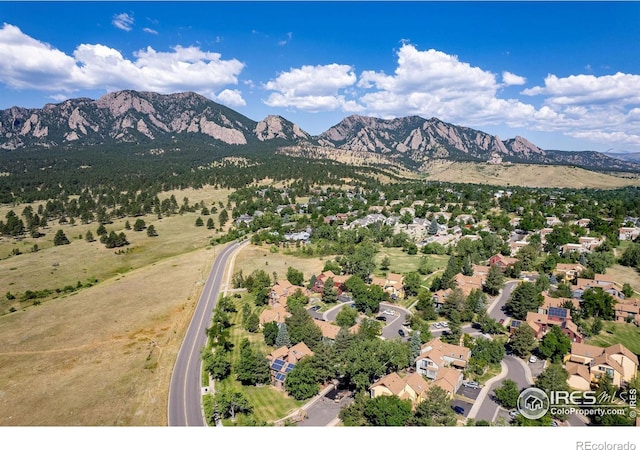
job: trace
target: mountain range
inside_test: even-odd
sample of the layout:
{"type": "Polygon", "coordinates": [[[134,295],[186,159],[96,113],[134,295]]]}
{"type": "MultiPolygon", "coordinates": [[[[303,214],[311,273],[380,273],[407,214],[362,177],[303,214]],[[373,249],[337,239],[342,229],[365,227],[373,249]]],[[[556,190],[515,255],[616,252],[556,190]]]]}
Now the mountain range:
{"type": "Polygon", "coordinates": [[[48,104],[40,109],[14,107],[0,111],[0,149],[6,151],[25,151],[31,149],[81,148],[88,146],[113,145],[168,145],[177,139],[187,138],[209,145],[259,148],[267,143],[281,147],[311,147],[325,150],[336,149],[359,153],[375,153],[409,167],[415,168],[430,160],[439,159],[501,163],[502,162],[569,165],[592,169],[640,172],[640,165],[631,159],[625,161],[621,155],[595,152],[574,152],[542,149],[520,136],[505,140],[479,130],[447,123],[435,118],[425,119],[416,115],[388,120],[354,115],[347,117],[318,136],[312,136],[297,125],[279,116],[269,116],[257,122],[233,110],[194,93],[163,94],[126,90],[107,94],[96,100],[85,98],[70,99],[57,104],[48,104]]]}

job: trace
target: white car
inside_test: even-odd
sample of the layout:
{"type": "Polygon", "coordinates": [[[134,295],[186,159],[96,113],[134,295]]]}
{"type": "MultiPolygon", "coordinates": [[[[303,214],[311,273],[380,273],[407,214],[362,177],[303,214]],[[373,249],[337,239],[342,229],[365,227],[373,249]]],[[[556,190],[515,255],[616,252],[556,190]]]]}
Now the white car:
{"type": "Polygon", "coordinates": [[[440,325],[445,328],[448,327],[448,323],[443,321],[444,322],[440,322],[440,325]]]}
{"type": "Polygon", "coordinates": [[[434,324],[435,328],[440,328],[442,327],[440,323],[436,323],[434,324]]]}
{"type": "Polygon", "coordinates": [[[530,364],[531,363],[535,363],[537,361],[537,357],[533,355],[531,355],[529,359],[530,364]]]}
{"type": "Polygon", "coordinates": [[[395,315],[395,312],[391,310],[387,310],[389,309],[385,310],[381,313],[388,315],[395,315]]]}
{"type": "Polygon", "coordinates": [[[509,415],[513,418],[521,414],[520,413],[518,410],[514,409],[513,409],[509,411],[509,415]]]}

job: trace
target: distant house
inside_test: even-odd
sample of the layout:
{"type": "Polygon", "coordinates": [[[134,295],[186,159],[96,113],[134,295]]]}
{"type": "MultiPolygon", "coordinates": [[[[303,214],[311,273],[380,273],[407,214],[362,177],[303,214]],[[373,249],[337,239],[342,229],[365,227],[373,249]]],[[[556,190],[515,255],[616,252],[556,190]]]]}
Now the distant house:
{"type": "Polygon", "coordinates": [[[298,361],[304,357],[313,355],[314,354],[303,341],[289,348],[284,345],[267,356],[271,374],[271,384],[280,389],[284,389],[284,385],[287,375],[295,366],[298,361]]]}
{"type": "Polygon", "coordinates": [[[587,269],[583,265],[578,263],[570,264],[559,263],[553,271],[556,277],[561,277],[568,281],[571,281],[578,277],[582,273],[587,269]]]}
{"type": "Polygon", "coordinates": [[[466,276],[461,273],[457,273],[453,278],[465,296],[468,296],[474,289],[478,290],[482,290],[486,277],[480,276],[475,274],[475,272],[473,276],[466,276]]]}
{"type": "Polygon", "coordinates": [[[619,240],[633,240],[637,239],[640,234],[640,227],[622,227],[618,229],[619,233],[619,237],[618,235],[619,240]]]}
{"type": "Polygon", "coordinates": [[[392,300],[403,299],[405,295],[403,282],[405,278],[400,274],[390,273],[385,278],[372,276],[370,284],[380,286],[385,292],[389,293],[392,300]]]}
{"type": "Polygon", "coordinates": [[[287,299],[297,291],[298,289],[302,290],[305,289],[299,286],[292,285],[288,280],[278,280],[272,287],[269,293],[269,301],[270,305],[274,305],[278,303],[282,305],[287,305],[287,299]]]}
{"type": "Polygon", "coordinates": [[[500,254],[496,254],[490,257],[489,264],[490,267],[494,266],[498,266],[503,272],[508,267],[515,265],[516,262],[518,262],[518,259],[504,256],[500,254]]]}
{"type": "Polygon", "coordinates": [[[561,248],[560,253],[563,255],[567,255],[573,252],[583,253],[588,250],[580,244],[567,243],[569,244],[564,244],[561,248]]]}
{"type": "Polygon", "coordinates": [[[325,271],[316,277],[316,280],[313,287],[313,291],[317,293],[322,293],[323,291],[325,282],[330,278],[333,278],[334,286],[337,290],[339,296],[344,290],[344,284],[351,276],[336,275],[331,271],[325,271]]]}
{"type": "Polygon", "coordinates": [[[571,353],[565,357],[565,363],[569,363],[580,364],[588,368],[589,376],[588,380],[585,379],[586,373],[583,369],[578,370],[571,366],[576,378],[571,380],[574,384],[570,386],[576,389],[587,384],[582,380],[588,381],[590,385],[599,381],[605,374],[609,376],[613,385],[620,387],[625,383],[629,382],[637,375],[638,363],[638,356],[621,344],[617,344],[604,348],[586,344],[574,343],[571,348],[571,353]]]}
{"type": "Polygon", "coordinates": [[[600,288],[607,293],[613,296],[618,301],[626,299],[624,295],[615,285],[612,280],[601,275],[597,274],[594,280],[578,278],[576,285],[570,285],[573,298],[581,299],[585,291],[592,288],[600,288]]]}
{"type": "MultiPolygon", "coordinates": [[[[314,323],[319,327],[322,333],[323,340],[328,341],[334,341],[341,328],[338,326],[326,321],[317,319],[313,319],[314,323]]],[[[357,333],[359,329],[359,324],[357,323],[348,330],[352,333],[357,333]]]]}
{"type": "Polygon", "coordinates": [[[244,215],[240,215],[237,219],[236,217],[235,222],[236,224],[240,224],[243,223],[248,225],[252,223],[254,219],[253,216],[246,214],[242,214],[244,215]]]}
{"type": "Polygon", "coordinates": [[[627,299],[629,300],[618,301],[614,306],[614,321],[619,322],[625,323],[627,322],[634,323],[639,326],[640,322],[640,304],[637,299],[627,299]]]}
{"type": "Polygon", "coordinates": [[[551,307],[547,313],[528,312],[526,318],[526,324],[531,327],[534,331],[536,339],[542,339],[550,330],[553,325],[558,326],[567,337],[573,342],[582,342],[583,336],[579,331],[577,325],[572,321],[569,309],[563,308],[551,307]]]}

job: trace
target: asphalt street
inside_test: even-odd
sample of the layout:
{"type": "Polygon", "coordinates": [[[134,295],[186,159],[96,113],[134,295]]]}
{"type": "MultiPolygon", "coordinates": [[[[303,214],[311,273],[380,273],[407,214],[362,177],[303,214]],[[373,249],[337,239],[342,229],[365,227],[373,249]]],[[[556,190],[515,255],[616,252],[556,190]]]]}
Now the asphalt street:
{"type": "Polygon", "coordinates": [[[168,426],[206,426],[202,411],[201,372],[201,362],[200,353],[201,349],[206,343],[206,328],[210,325],[219,294],[227,260],[242,244],[234,242],[223,249],[216,257],[204,287],[178,354],[171,377],[168,404],[168,426]]]}

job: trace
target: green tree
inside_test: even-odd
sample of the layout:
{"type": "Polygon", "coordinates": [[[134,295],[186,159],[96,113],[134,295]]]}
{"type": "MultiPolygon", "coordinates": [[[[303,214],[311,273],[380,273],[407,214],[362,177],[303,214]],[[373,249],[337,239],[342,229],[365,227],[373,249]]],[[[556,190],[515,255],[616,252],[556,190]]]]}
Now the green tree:
{"type": "Polygon", "coordinates": [[[325,282],[323,288],[322,294],[322,298],[323,302],[328,303],[336,303],[338,299],[338,294],[337,289],[333,286],[335,286],[333,278],[329,277],[325,282]]]}
{"type": "Polygon", "coordinates": [[[246,385],[252,385],[268,383],[270,379],[270,371],[267,359],[261,354],[252,350],[249,340],[245,338],[241,343],[240,348],[240,357],[236,366],[235,371],[237,380],[246,385]]]}
{"type": "Polygon", "coordinates": [[[548,395],[551,390],[558,391],[562,390],[568,392],[569,388],[567,383],[568,373],[559,363],[554,363],[547,366],[543,372],[539,376],[535,382],[535,387],[544,390],[548,395]]]}
{"type": "Polygon", "coordinates": [[[615,300],[610,294],[606,292],[600,287],[586,289],[582,296],[582,312],[584,317],[599,317],[604,320],[613,320],[615,314],[614,309],[615,300]]]}
{"type": "Polygon", "coordinates": [[[276,347],[281,348],[279,347],[286,346],[287,348],[291,347],[291,342],[286,323],[282,323],[279,328],[279,330],[275,342],[276,347]]]}
{"type": "Polygon", "coordinates": [[[207,220],[206,224],[206,228],[210,230],[215,228],[215,226],[213,218],[209,217],[207,220]]]}
{"type": "Polygon", "coordinates": [[[513,317],[519,320],[524,320],[528,311],[537,311],[538,307],[542,305],[544,298],[533,283],[523,282],[514,289],[509,300],[506,302],[505,307],[508,313],[513,317]]]}
{"type": "Polygon", "coordinates": [[[356,324],[356,320],[358,315],[357,309],[353,308],[346,306],[347,307],[342,307],[336,316],[336,324],[341,327],[349,328],[356,324]]]}
{"type": "MultiPolygon", "coordinates": [[[[237,414],[245,412],[250,412],[252,409],[246,397],[241,392],[235,391],[225,391],[219,391],[212,397],[214,401],[208,401],[208,408],[211,412],[210,421],[214,424],[220,419],[230,417],[232,421],[235,421],[237,414]]],[[[212,396],[207,396],[204,398],[211,397],[212,396]]]]}
{"type": "Polygon", "coordinates": [[[222,209],[220,213],[219,212],[218,222],[220,223],[220,227],[224,227],[226,223],[227,223],[229,218],[228,213],[226,209],[222,209]]]}
{"type": "Polygon", "coordinates": [[[403,282],[404,286],[405,294],[408,296],[413,296],[417,295],[422,283],[422,278],[418,272],[410,272],[406,274],[405,273],[403,282]]]}
{"type": "Polygon", "coordinates": [[[152,224],[148,226],[147,231],[147,236],[151,237],[155,237],[159,235],[158,234],[154,226],[152,224]]]}
{"type": "Polygon", "coordinates": [[[59,229],[54,237],[54,241],[53,241],[55,246],[64,245],[70,244],[70,242],[66,236],[62,229],[59,229]]]}
{"type": "Polygon", "coordinates": [[[305,400],[314,396],[319,392],[319,388],[316,371],[312,364],[311,358],[306,357],[296,363],[295,367],[286,375],[285,382],[285,390],[297,400],[305,400]]]}
{"type": "Polygon", "coordinates": [[[304,286],[304,276],[303,272],[300,271],[290,266],[289,266],[287,270],[286,277],[289,282],[294,285],[300,286],[304,286]]]}
{"type": "Polygon", "coordinates": [[[94,242],[95,240],[95,239],[91,230],[88,230],[85,235],[85,240],[88,242],[94,242]]]}
{"type": "Polygon", "coordinates": [[[253,333],[257,332],[259,328],[259,319],[258,315],[254,312],[248,316],[246,321],[245,322],[245,329],[250,332],[253,333]]]}
{"type": "Polygon", "coordinates": [[[508,409],[516,408],[520,391],[515,381],[508,379],[504,379],[500,387],[496,388],[494,391],[496,398],[501,405],[508,409]]]}
{"type": "Polygon", "coordinates": [[[144,220],[139,218],[138,218],[134,224],[133,229],[135,231],[141,231],[145,229],[146,228],[146,224],[144,220]]]}
{"type": "Polygon", "coordinates": [[[369,426],[405,426],[412,413],[412,406],[410,400],[402,400],[395,396],[378,396],[367,401],[364,406],[363,415],[369,426]]]}
{"type": "Polygon", "coordinates": [[[287,327],[290,338],[291,344],[294,345],[300,342],[304,342],[312,351],[318,348],[322,339],[322,332],[318,326],[314,323],[313,319],[305,309],[300,307],[298,307],[291,310],[291,315],[284,320],[287,327]]]}
{"type": "Polygon", "coordinates": [[[96,234],[99,236],[104,236],[108,234],[106,227],[105,228],[104,224],[100,224],[98,228],[97,229],[96,234]]]}
{"type": "Polygon", "coordinates": [[[196,220],[195,222],[195,226],[198,227],[204,226],[204,223],[202,217],[199,216],[196,220]]]}
{"type": "Polygon", "coordinates": [[[291,310],[297,307],[303,307],[307,305],[309,301],[309,297],[305,296],[301,289],[297,289],[294,293],[287,298],[287,309],[291,310]]]}
{"type": "Polygon", "coordinates": [[[622,288],[622,292],[625,297],[628,298],[632,297],[634,293],[634,291],[630,284],[625,282],[622,288]]]}
{"type": "Polygon", "coordinates": [[[414,426],[454,426],[456,422],[455,414],[451,407],[447,392],[439,386],[432,386],[427,393],[427,398],[417,406],[413,416],[408,423],[414,426]]]}
{"type": "Polygon", "coordinates": [[[276,339],[279,332],[279,328],[277,322],[274,321],[263,324],[263,334],[266,345],[272,346],[276,345],[276,339]]]}
{"type": "Polygon", "coordinates": [[[484,287],[488,294],[493,296],[497,295],[504,285],[504,277],[502,272],[498,266],[494,265],[495,266],[491,266],[488,272],[484,287]]]}
{"type": "Polygon", "coordinates": [[[437,319],[438,315],[435,309],[433,301],[431,292],[427,289],[421,288],[418,292],[417,299],[418,297],[418,302],[416,303],[415,308],[418,312],[422,319],[429,321],[437,319]]]}
{"type": "Polygon", "coordinates": [[[225,379],[230,373],[231,366],[228,352],[220,350],[213,353],[209,350],[205,349],[203,353],[203,361],[204,369],[209,373],[212,378],[219,380],[225,379]]]}
{"type": "Polygon", "coordinates": [[[383,271],[388,271],[390,267],[391,263],[391,262],[390,258],[386,255],[385,255],[382,260],[380,264],[380,269],[383,271]]]}
{"type": "Polygon", "coordinates": [[[563,333],[561,328],[555,325],[553,325],[547,334],[542,339],[538,348],[538,350],[543,357],[557,363],[561,361],[564,355],[568,353],[571,347],[571,340],[563,333]]]}
{"type": "Polygon", "coordinates": [[[526,357],[532,350],[536,342],[534,330],[528,325],[526,323],[522,323],[515,331],[510,341],[510,346],[512,350],[517,356],[526,357]]]}

